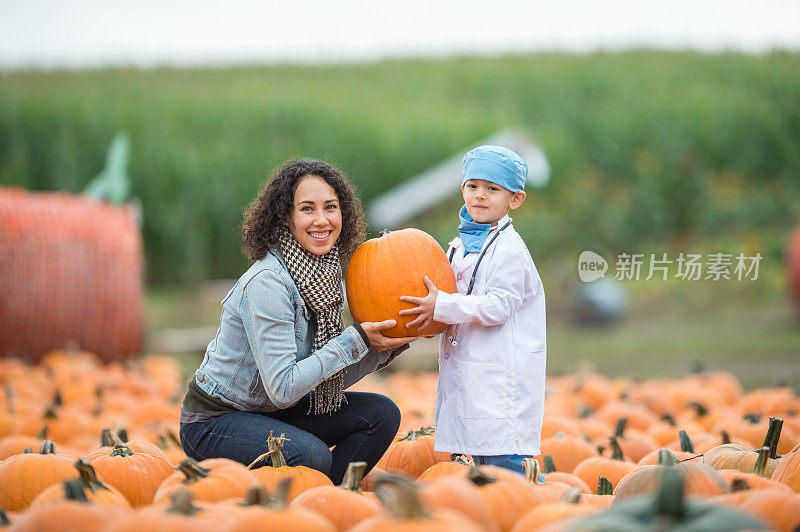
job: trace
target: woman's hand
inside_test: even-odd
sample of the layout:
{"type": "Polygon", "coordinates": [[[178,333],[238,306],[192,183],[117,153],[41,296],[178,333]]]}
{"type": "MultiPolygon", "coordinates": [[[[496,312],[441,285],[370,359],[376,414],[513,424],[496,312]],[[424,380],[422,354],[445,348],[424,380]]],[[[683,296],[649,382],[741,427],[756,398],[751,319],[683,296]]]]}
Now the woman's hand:
{"type": "Polygon", "coordinates": [[[399,347],[418,339],[418,337],[413,337],[391,338],[384,336],[381,331],[396,326],[396,320],[386,320],[381,322],[365,322],[360,324],[364,331],[367,335],[369,340],[369,347],[376,351],[385,351],[385,350],[399,347]]]}
{"type": "Polygon", "coordinates": [[[428,295],[422,298],[411,296],[401,296],[399,300],[410,303],[417,304],[417,307],[409,309],[404,309],[399,312],[400,315],[418,314],[417,317],[406,325],[407,329],[418,325],[417,333],[424,333],[425,329],[433,322],[433,318],[436,300],[438,295],[438,290],[434,283],[425,275],[424,281],[429,290],[428,295]]]}

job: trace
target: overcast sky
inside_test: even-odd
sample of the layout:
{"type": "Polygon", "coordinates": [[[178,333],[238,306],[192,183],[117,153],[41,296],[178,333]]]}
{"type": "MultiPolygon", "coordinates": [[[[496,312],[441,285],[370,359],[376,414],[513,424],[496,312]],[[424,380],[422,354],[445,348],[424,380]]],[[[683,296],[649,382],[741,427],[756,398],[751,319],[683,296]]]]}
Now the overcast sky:
{"type": "Polygon", "coordinates": [[[800,49],[800,0],[553,0],[548,2],[528,0],[407,0],[399,1],[315,0],[214,0],[73,0],[0,0],[0,69],[69,67],[78,68],[125,64],[138,66],[278,62],[316,62],[373,60],[386,57],[439,56],[458,54],[493,54],[547,50],[586,51],[635,47],[690,48],[711,51],[731,49],[760,53],[776,48],[800,49]]]}

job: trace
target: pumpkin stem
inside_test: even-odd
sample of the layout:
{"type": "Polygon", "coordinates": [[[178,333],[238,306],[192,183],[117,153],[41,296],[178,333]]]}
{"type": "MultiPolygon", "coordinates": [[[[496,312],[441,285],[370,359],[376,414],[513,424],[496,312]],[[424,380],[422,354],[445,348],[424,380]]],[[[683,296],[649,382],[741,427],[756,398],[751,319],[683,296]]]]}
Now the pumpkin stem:
{"type": "Polygon", "coordinates": [[[47,437],[49,430],[49,426],[45,423],[42,427],[42,428],[38,434],[36,436],[37,439],[45,440],[47,437]]]}
{"type": "Polygon", "coordinates": [[[581,405],[578,410],[577,417],[580,419],[584,419],[589,417],[595,412],[592,408],[587,405],[581,405]]]}
{"type": "Polygon", "coordinates": [[[627,424],[628,419],[624,417],[619,419],[617,424],[616,427],[614,435],[618,438],[622,437],[624,436],[624,432],[627,424]]]}
{"type": "Polygon", "coordinates": [[[41,445],[39,450],[39,454],[55,454],[55,445],[52,441],[48,440],[44,440],[41,445]]]}
{"type": "Polygon", "coordinates": [[[164,431],[168,439],[178,448],[182,449],[182,445],[179,439],[176,435],[172,429],[168,428],[164,431]]]}
{"type": "Polygon", "coordinates": [[[59,389],[56,389],[53,398],[53,406],[62,406],[63,404],[63,399],[61,393],[59,389]]]}
{"type": "Polygon", "coordinates": [[[667,449],[660,449],[658,453],[658,465],[664,467],[677,465],[677,459],[675,455],[671,451],[667,449]]]}
{"type": "Polygon", "coordinates": [[[111,456],[132,456],[134,453],[130,448],[124,445],[115,445],[110,455],[111,456]]]}
{"type": "Polygon", "coordinates": [[[571,486],[564,494],[558,502],[564,503],[571,504],[577,504],[580,502],[581,492],[577,489],[571,486]]]}
{"type": "Polygon", "coordinates": [[[610,445],[612,452],[611,458],[617,460],[624,460],[623,452],[622,451],[615,436],[609,438],[610,445]]]}
{"type": "Polygon", "coordinates": [[[775,459],[779,457],[777,453],[777,449],[779,442],[783,423],[783,419],[771,417],[769,422],[772,424],[774,419],[775,427],[769,446],[770,448],[770,458],[775,459]]]}
{"type": "Polygon", "coordinates": [[[672,468],[666,468],[663,473],[661,487],[655,499],[655,513],[676,522],[680,522],[683,518],[685,512],[684,497],[684,480],[681,474],[676,470],[672,468]]]}
{"type": "Polygon", "coordinates": [[[469,480],[478,487],[481,487],[492,483],[497,481],[497,479],[488,475],[482,471],[479,467],[473,467],[468,471],[467,476],[468,480],[469,480]]]}
{"type": "Polygon", "coordinates": [[[107,447],[113,447],[117,445],[124,445],[124,443],[120,437],[111,429],[103,429],[101,435],[101,442],[102,446],[107,447]]]}
{"type": "Polygon", "coordinates": [[[347,489],[356,493],[361,493],[360,484],[363,479],[365,470],[367,466],[367,462],[361,461],[359,462],[350,462],[348,465],[341,484],[340,487],[347,489]]]}
{"type": "Polygon", "coordinates": [[[11,524],[10,520],[9,520],[5,511],[1,509],[0,510],[0,526],[7,526],[11,524]]]}
{"type": "Polygon", "coordinates": [[[766,474],[766,467],[772,450],[768,447],[762,447],[758,452],[758,458],[755,463],[750,473],[756,474],[762,477],[769,478],[766,474]]]}
{"type": "Polygon", "coordinates": [[[15,394],[13,388],[9,382],[5,382],[4,389],[7,400],[7,409],[8,413],[13,414],[14,412],[15,394]]]}
{"type": "Polygon", "coordinates": [[[733,492],[743,491],[751,489],[749,484],[746,479],[740,478],[734,478],[731,484],[731,488],[733,492]]]}
{"type": "Polygon", "coordinates": [[[397,474],[386,473],[378,476],[376,480],[377,485],[375,492],[378,497],[394,518],[401,519],[423,519],[429,517],[429,514],[422,505],[418,493],[417,488],[413,480],[397,474]],[[393,490],[387,486],[394,488],[393,490]]]}
{"type": "Polygon", "coordinates": [[[269,494],[265,485],[261,484],[249,487],[246,493],[245,501],[238,505],[244,507],[255,506],[269,506],[271,501],[269,494]]]}
{"type": "Polygon", "coordinates": [[[698,417],[703,417],[709,415],[709,410],[702,404],[693,400],[692,402],[687,403],[687,405],[695,409],[698,417]]]}
{"type": "Polygon", "coordinates": [[[677,425],[676,421],[672,415],[668,413],[665,413],[661,418],[661,420],[666,422],[667,423],[672,426],[676,426],[677,425]]]}
{"type": "Polygon", "coordinates": [[[279,482],[275,490],[270,506],[275,509],[284,509],[288,507],[289,503],[289,493],[291,485],[294,480],[292,476],[284,476],[279,482]]]}
{"type": "Polygon", "coordinates": [[[182,515],[191,516],[197,513],[200,510],[192,504],[192,496],[188,490],[180,489],[170,495],[171,507],[166,511],[169,513],[173,513],[182,515]]]}
{"type": "Polygon", "coordinates": [[[540,476],[541,470],[538,461],[530,457],[522,458],[521,464],[525,475],[526,480],[530,483],[534,485],[541,485],[540,476]]]}
{"type": "Polygon", "coordinates": [[[74,464],[79,473],[81,484],[84,489],[89,489],[93,493],[99,490],[108,489],[98,478],[96,472],[90,463],[85,458],[81,458],[74,464]]]}
{"type": "Polygon", "coordinates": [[[722,444],[730,444],[731,440],[730,436],[728,432],[724,430],[721,431],[721,436],[722,444]]]}
{"type": "Polygon", "coordinates": [[[389,229],[384,229],[379,232],[379,236],[382,237],[386,236],[387,235],[391,232],[389,229]]]}
{"type": "Polygon", "coordinates": [[[613,485],[605,476],[600,476],[598,482],[597,495],[613,495],[613,485]]]}
{"type": "Polygon", "coordinates": [[[556,467],[553,459],[551,455],[546,455],[543,460],[544,464],[543,473],[548,474],[556,471],[556,467]]]}
{"type": "Polygon", "coordinates": [[[33,448],[32,447],[28,447],[23,450],[22,454],[33,454],[34,452],[33,448]]]}
{"type": "Polygon", "coordinates": [[[118,432],[119,438],[123,443],[127,443],[129,440],[127,429],[123,427],[118,432]]]}
{"type": "Polygon", "coordinates": [[[688,434],[685,430],[680,430],[679,434],[681,449],[679,449],[683,452],[695,453],[695,449],[693,443],[693,442],[688,434]]]}
{"type": "Polygon", "coordinates": [[[429,435],[433,435],[435,430],[433,427],[422,427],[417,430],[410,430],[407,434],[402,437],[397,440],[399,441],[414,441],[419,437],[429,435]]]}
{"type": "Polygon", "coordinates": [[[474,462],[473,462],[468,455],[453,453],[450,456],[452,462],[461,464],[469,466],[474,466],[474,462]]]}
{"type": "Polygon", "coordinates": [[[66,499],[85,503],[89,502],[84,489],[81,479],[73,479],[63,483],[63,485],[66,499]]]}
{"type": "Polygon", "coordinates": [[[181,481],[186,484],[191,484],[206,477],[209,473],[210,469],[200,466],[195,460],[188,458],[178,465],[176,469],[182,472],[186,477],[181,481]]]}
{"type": "Polygon", "coordinates": [[[745,415],[744,414],[743,419],[753,424],[756,424],[760,422],[761,418],[761,414],[755,413],[749,413],[745,415]]]}

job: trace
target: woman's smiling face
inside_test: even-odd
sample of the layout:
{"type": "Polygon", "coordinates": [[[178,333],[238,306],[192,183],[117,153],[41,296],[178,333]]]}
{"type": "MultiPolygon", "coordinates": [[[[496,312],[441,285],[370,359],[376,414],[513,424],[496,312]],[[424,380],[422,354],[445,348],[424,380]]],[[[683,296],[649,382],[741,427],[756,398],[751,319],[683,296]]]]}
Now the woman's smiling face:
{"type": "Polygon", "coordinates": [[[294,194],[293,207],[289,219],[289,226],[293,235],[303,248],[315,255],[320,256],[329,252],[336,242],[341,232],[342,224],[342,217],[338,197],[334,189],[318,176],[308,175],[301,179],[294,194]]]}

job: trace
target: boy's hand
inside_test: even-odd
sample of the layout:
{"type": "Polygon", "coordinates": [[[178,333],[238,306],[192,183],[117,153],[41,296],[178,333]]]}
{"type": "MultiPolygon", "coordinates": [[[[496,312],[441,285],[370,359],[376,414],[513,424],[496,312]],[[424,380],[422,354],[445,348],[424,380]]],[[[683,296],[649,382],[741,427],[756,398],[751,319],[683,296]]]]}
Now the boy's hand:
{"type": "Polygon", "coordinates": [[[398,314],[403,315],[418,314],[417,317],[406,325],[407,329],[418,325],[417,333],[424,333],[425,329],[433,322],[435,304],[439,291],[433,282],[425,275],[424,281],[429,290],[428,295],[422,298],[411,296],[401,296],[399,300],[419,305],[414,308],[401,310],[398,314]]]}

